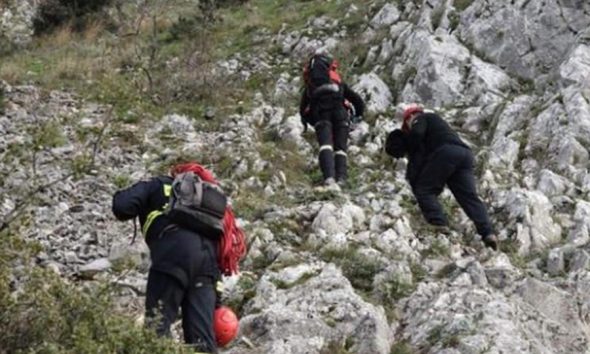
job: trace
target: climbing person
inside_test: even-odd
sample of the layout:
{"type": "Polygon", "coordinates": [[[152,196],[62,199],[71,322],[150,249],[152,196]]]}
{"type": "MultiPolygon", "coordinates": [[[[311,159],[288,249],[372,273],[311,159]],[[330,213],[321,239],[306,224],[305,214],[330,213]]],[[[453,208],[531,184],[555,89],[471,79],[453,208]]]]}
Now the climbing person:
{"type": "Polygon", "coordinates": [[[328,186],[345,184],[347,177],[347,151],[348,137],[351,123],[356,124],[361,121],[364,113],[364,104],[361,97],[344,83],[337,71],[338,61],[325,54],[314,54],[308,61],[303,70],[304,87],[300,103],[300,116],[306,132],[308,123],[314,126],[319,146],[319,163],[323,176],[324,185],[328,186]]]}
{"type": "Polygon", "coordinates": [[[150,251],[151,263],[147,281],[145,308],[146,326],[153,328],[159,336],[170,336],[170,325],[176,320],[179,307],[182,311],[182,325],[185,342],[199,352],[217,353],[216,340],[214,329],[214,311],[220,304],[216,292],[215,286],[221,274],[230,275],[238,272],[238,263],[245,253],[244,233],[236,224],[232,210],[225,195],[219,187],[211,172],[194,162],[173,165],[168,176],[159,176],[137,183],[126,189],[116,192],[113,198],[112,210],[117,219],[124,221],[139,217],[142,232],[150,251]]]}
{"type": "Polygon", "coordinates": [[[446,184],[461,207],[473,222],[485,245],[495,250],[498,248],[498,240],[495,234],[484,204],[477,195],[473,167],[474,158],[471,150],[438,114],[424,112],[423,108],[415,103],[404,109],[402,129],[396,129],[387,136],[385,149],[388,154],[396,158],[406,156],[408,160],[406,175],[422,213],[429,224],[437,226],[448,226],[448,221],[437,198],[446,184]]]}

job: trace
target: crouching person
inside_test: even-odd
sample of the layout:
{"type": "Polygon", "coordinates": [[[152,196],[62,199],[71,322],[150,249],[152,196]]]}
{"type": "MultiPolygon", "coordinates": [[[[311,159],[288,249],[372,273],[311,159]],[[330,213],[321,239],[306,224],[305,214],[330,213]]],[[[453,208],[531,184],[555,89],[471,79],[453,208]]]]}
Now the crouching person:
{"type": "Polygon", "coordinates": [[[209,171],[194,162],[172,166],[169,176],[158,176],[145,181],[141,181],[126,189],[119,191],[114,195],[112,209],[115,216],[120,220],[128,220],[139,217],[143,235],[150,250],[151,266],[148,276],[145,307],[146,325],[155,329],[158,335],[169,336],[171,324],[176,320],[179,307],[182,311],[182,325],[185,342],[199,352],[217,353],[216,342],[213,326],[214,312],[217,303],[215,285],[221,274],[229,275],[238,272],[238,262],[245,253],[244,234],[236,225],[233,214],[226,197],[209,171]]]}
{"type": "Polygon", "coordinates": [[[495,250],[498,246],[498,241],[496,237],[485,206],[477,194],[473,168],[474,158],[471,150],[439,115],[432,113],[425,113],[422,107],[414,104],[404,110],[402,130],[396,129],[388,135],[386,143],[386,152],[396,158],[406,156],[408,160],[406,175],[421,211],[428,223],[438,226],[448,226],[448,221],[437,198],[442,193],[444,186],[448,186],[457,201],[466,214],[474,223],[485,245],[495,250]]]}

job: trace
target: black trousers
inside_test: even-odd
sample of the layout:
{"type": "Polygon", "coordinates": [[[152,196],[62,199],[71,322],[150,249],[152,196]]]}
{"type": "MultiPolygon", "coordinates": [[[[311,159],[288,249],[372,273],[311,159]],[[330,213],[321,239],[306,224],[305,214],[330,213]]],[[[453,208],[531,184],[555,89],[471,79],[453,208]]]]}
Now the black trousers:
{"type": "Polygon", "coordinates": [[[317,112],[317,118],[314,126],[319,146],[319,163],[324,179],[330,178],[334,178],[338,181],[344,181],[347,177],[347,151],[349,128],[349,122],[348,115],[344,108],[337,107],[333,109],[317,112]]]}
{"type": "Polygon", "coordinates": [[[149,243],[152,265],[148,275],[146,301],[146,325],[154,328],[159,335],[166,336],[170,335],[170,327],[177,318],[180,308],[182,313],[182,324],[185,342],[201,352],[217,353],[215,337],[213,330],[213,318],[216,300],[214,285],[219,273],[217,265],[217,241],[206,238],[194,232],[179,228],[171,228],[156,237],[152,238],[149,243]]]}
{"type": "Polygon", "coordinates": [[[437,198],[446,184],[463,210],[474,223],[479,234],[484,237],[494,232],[484,204],[479,198],[476,191],[476,186],[473,171],[473,163],[474,159],[471,150],[461,146],[448,144],[442,146],[429,157],[413,186],[413,192],[417,200],[422,213],[429,223],[436,225],[447,225],[448,221],[437,198]]]}
{"type": "Polygon", "coordinates": [[[216,299],[213,280],[209,277],[198,277],[186,287],[173,276],[166,273],[151,269],[148,276],[146,303],[146,326],[155,329],[157,334],[161,336],[170,336],[170,327],[177,318],[179,307],[182,311],[182,324],[185,342],[193,347],[197,351],[211,353],[217,353],[213,328],[213,318],[216,299]]]}

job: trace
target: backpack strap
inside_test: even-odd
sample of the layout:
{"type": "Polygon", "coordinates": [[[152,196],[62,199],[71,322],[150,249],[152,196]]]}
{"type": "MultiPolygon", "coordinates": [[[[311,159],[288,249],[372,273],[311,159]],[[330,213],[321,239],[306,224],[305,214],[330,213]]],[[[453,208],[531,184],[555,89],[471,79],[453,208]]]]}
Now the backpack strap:
{"type": "MultiPolygon", "coordinates": [[[[170,203],[166,203],[160,210],[154,210],[150,212],[147,216],[146,220],[142,228],[142,233],[144,237],[146,236],[150,226],[157,217],[163,214],[168,207],[170,203]]],[[[162,190],[165,197],[170,197],[172,192],[172,186],[169,184],[163,184],[163,188],[162,190]]],[[[134,234],[134,238],[135,240],[135,236],[134,234]]]]}
{"type": "Polygon", "coordinates": [[[139,217],[135,217],[133,220],[134,227],[134,231],[132,240],[130,244],[131,245],[133,245],[135,241],[137,234],[137,218],[139,217]]]}

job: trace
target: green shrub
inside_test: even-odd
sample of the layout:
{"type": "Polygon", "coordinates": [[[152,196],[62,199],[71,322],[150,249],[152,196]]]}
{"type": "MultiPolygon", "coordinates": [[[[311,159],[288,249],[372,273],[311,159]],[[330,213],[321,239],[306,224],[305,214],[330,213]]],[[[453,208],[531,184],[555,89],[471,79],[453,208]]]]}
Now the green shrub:
{"type": "Polygon", "coordinates": [[[421,251],[421,253],[423,257],[433,257],[431,256],[440,257],[448,257],[450,254],[450,250],[448,246],[442,241],[438,239],[434,239],[430,245],[430,247],[421,251]]]}
{"type": "Polygon", "coordinates": [[[40,3],[36,16],[33,22],[35,33],[40,34],[54,29],[65,24],[71,23],[75,30],[83,30],[91,15],[99,11],[112,3],[112,0],[45,0],[40,3]]]}
{"type": "Polygon", "coordinates": [[[10,295],[9,283],[6,273],[0,280],[0,346],[7,353],[138,353],[146,352],[155,353],[181,352],[180,346],[169,340],[158,339],[154,334],[135,324],[132,319],[114,312],[114,305],[110,299],[108,284],[92,290],[80,290],[73,285],[64,283],[57,275],[40,269],[34,269],[29,275],[22,293],[16,299],[10,295]]]}
{"type": "Polygon", "coordinates": [[[373,278],[383,267],[378,260],[367,256],[358,252],[356,246],[350,246],[340,249],[328,249],[322,252],[321,257],[325,262],[332,262],[341,267],[343,273],[349,280],[354,288],[364,291],[370,292],[373,287],[373,278]]]}
{"type": "Polygon", "coordinates": [[[235,296],[225,299],[224,300],[224,304],[235,310],[239,317],[245,314],[243,312],[245,304],[250,300],[255,297],[256,291],[257,279],[252,276],[245,274],[243,274],[238,281],[236,287],[240,289],[235,296]]]}
{"type": "Polygon", "coordinates": [[[33,144],[35,149],[40,150],[44,148],[52,148],[62,146],[67,142],[66,138],[63,133],[63,128],[59,122],[52,120],[41,124],[37,127],[34,127],[33,136],[33,144]]]}
{"type": "Polygon", "coordinates": [[[139,325],[131,318],[116,311],[111,297],[115,290],[109,283],[96,283],[84,287],[64,281],[56,273],[34,266],[31,261],[40,248],[34,244],[23,241],[18,235],[26,225],[27,221],[22,218],[0,233],[0,261],[3,265],[0,269],[0,353],[160,353],[182,353],[187,352],[178,344],[168,339],[162,339],[139,325]]]}
{"type": "Polygon", "coordinates": [[[401,278],[397,277],[397,278],[387,281],[384,285],[386,293],[385,292],[385,297],[393,303],[395,301],[410,295],[414,291],[415,287],[412,283],[407,282],[401,278]]]}

